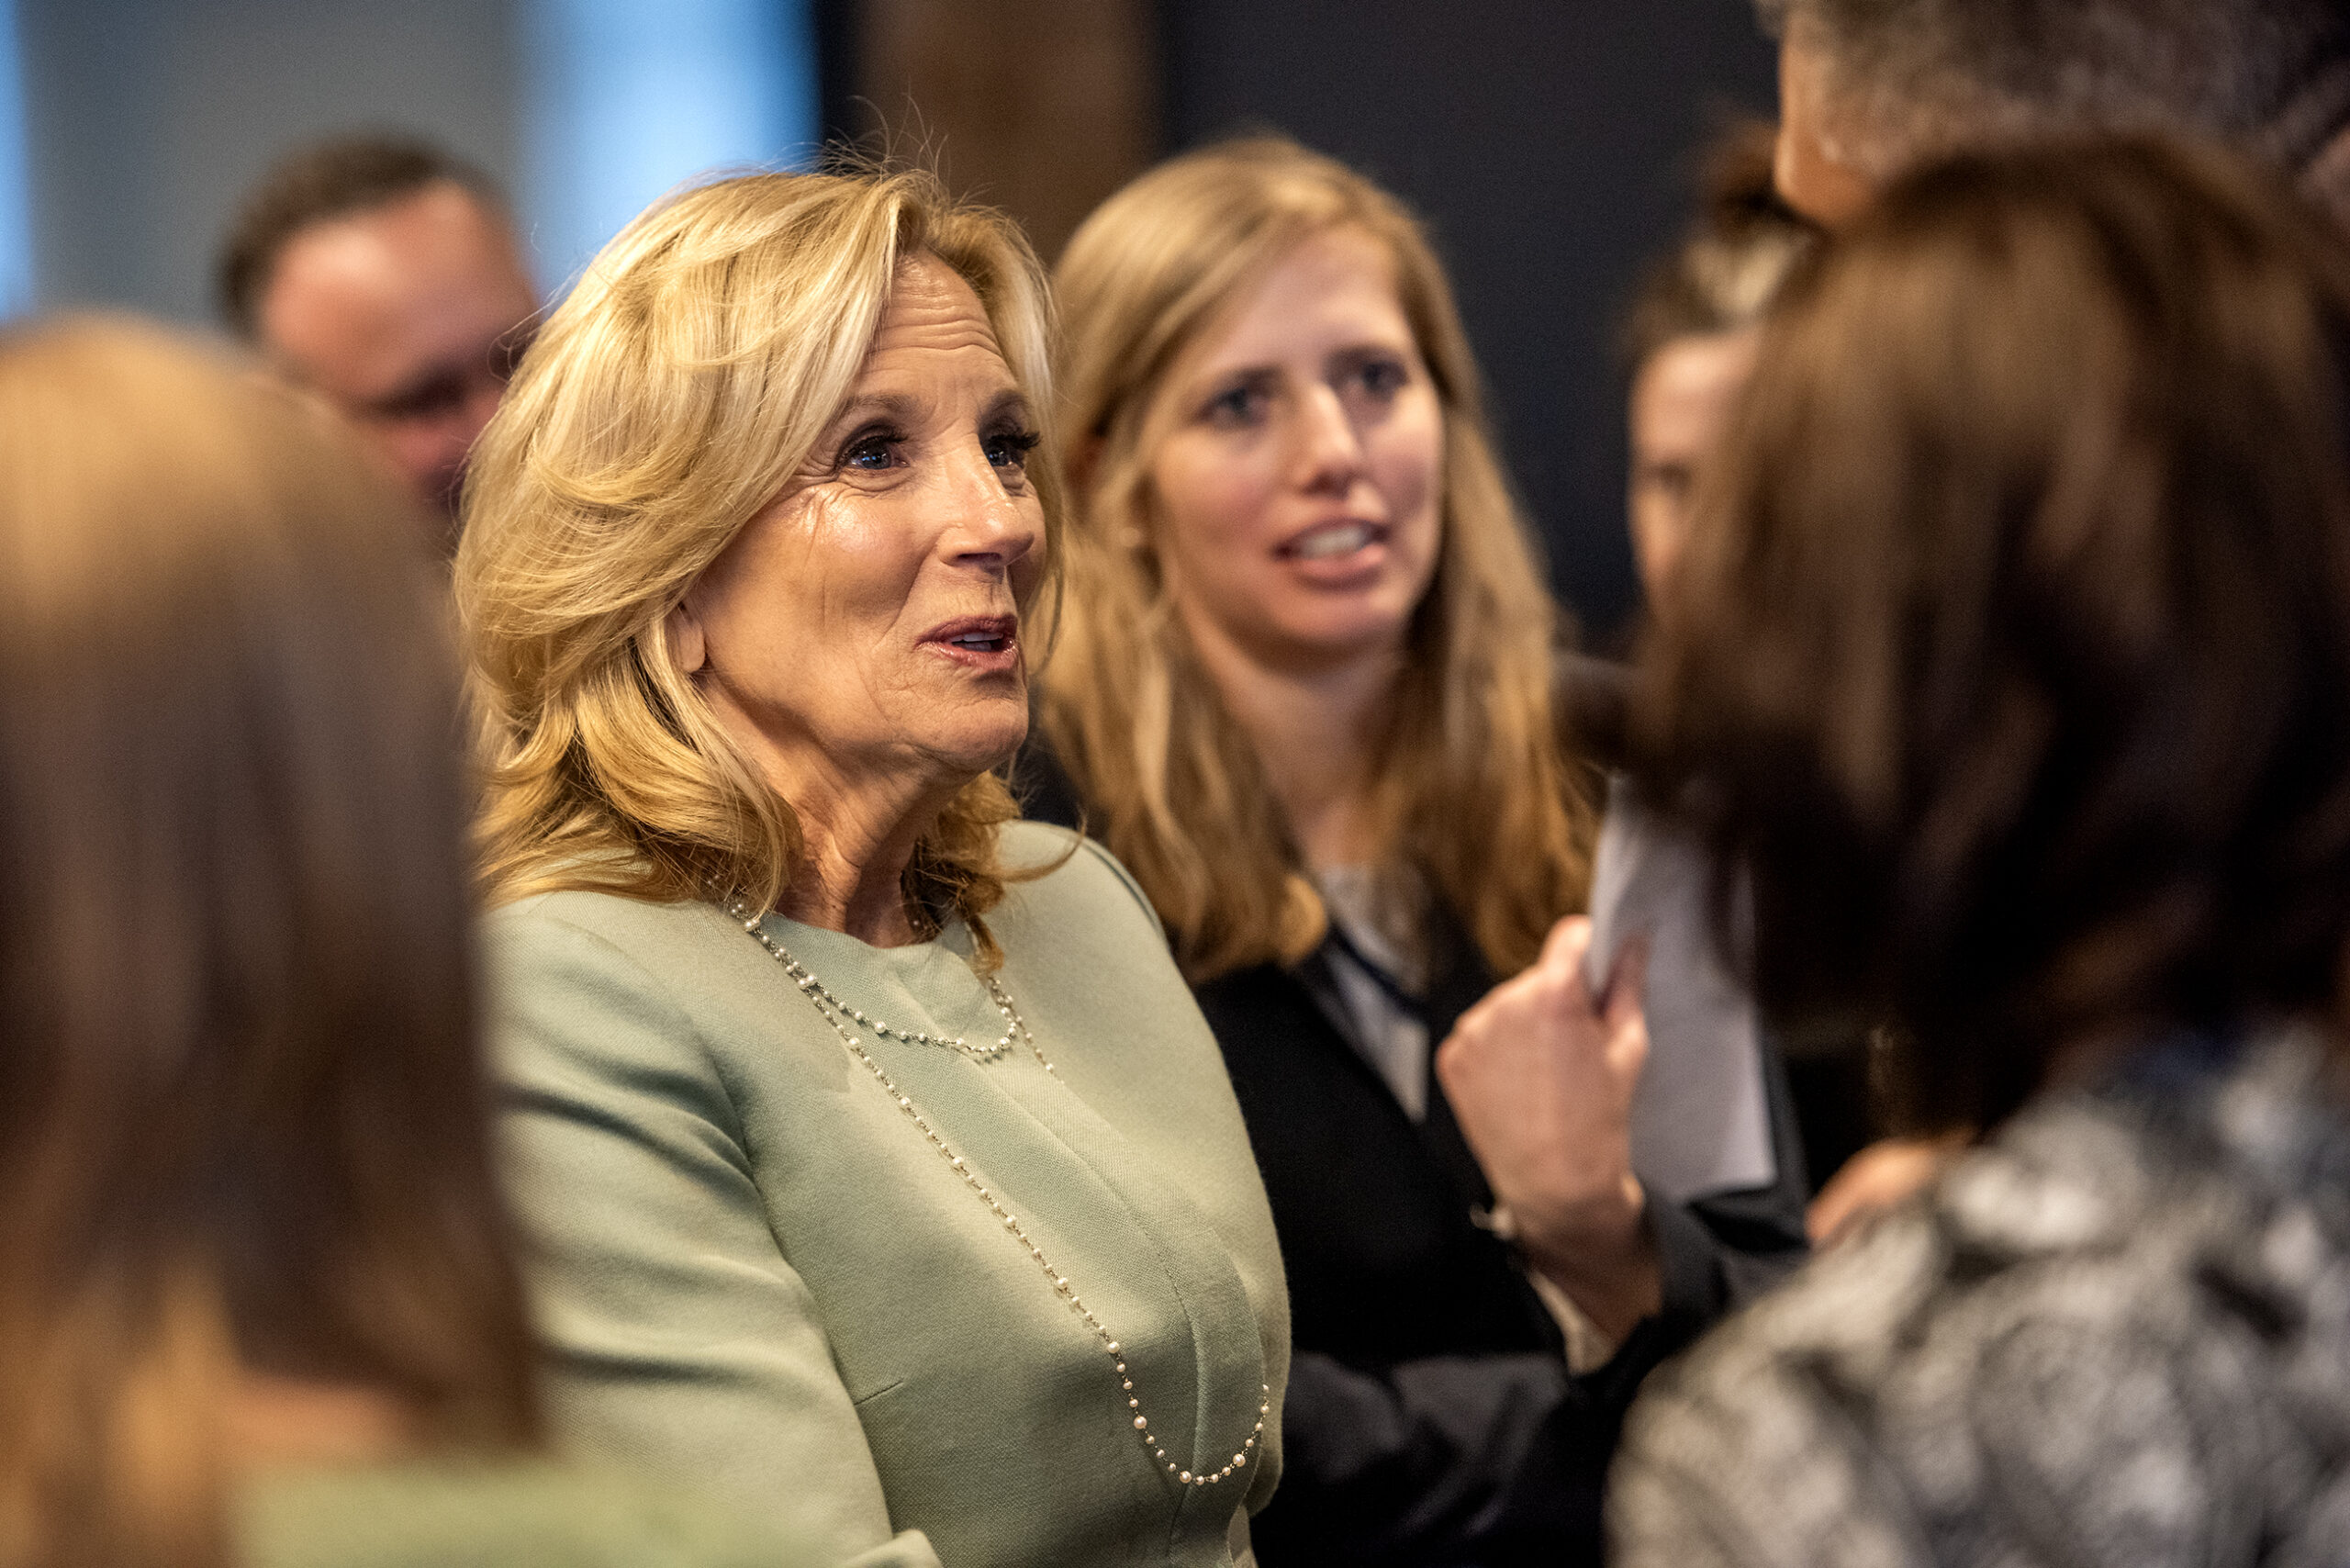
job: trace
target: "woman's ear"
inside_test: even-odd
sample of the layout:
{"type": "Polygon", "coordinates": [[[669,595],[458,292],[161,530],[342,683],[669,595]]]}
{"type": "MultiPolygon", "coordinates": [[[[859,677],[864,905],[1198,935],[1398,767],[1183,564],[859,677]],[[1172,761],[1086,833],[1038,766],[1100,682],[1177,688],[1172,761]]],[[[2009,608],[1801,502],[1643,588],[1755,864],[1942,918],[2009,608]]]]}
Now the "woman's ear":
{"type": "Polygon", "coordinates": [[[684,675],[690,676],[699,672],[707,661],[706,641],[700,622],[688,599],[682,600],[668,612],[664,622],[664,635],[671,663],[684,675]]]}

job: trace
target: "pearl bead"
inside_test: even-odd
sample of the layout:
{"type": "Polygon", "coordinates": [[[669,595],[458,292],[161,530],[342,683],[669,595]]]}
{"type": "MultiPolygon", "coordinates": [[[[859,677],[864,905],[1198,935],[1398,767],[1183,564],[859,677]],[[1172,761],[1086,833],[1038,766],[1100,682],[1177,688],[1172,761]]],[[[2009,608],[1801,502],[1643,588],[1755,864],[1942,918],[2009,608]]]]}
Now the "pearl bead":
{"type": "Polygon", "coordinates": [[[1133,1418],[1133,1424],[1137,1430],[1144,1430],[1147,1428],[1148,1424],[1146,1417],[1138,1415],[1133,1418]]]}

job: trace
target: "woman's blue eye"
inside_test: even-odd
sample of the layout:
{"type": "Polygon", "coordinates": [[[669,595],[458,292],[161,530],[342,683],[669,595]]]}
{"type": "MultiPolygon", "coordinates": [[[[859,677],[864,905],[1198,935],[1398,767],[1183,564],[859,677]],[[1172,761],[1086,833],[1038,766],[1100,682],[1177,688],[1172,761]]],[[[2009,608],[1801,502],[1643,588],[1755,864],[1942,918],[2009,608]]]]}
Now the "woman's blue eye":
{"type": "Polygon", "coordinates": [[[983,449],[990,464],[998,467],[1024,468],[1028,455],[1039,443],[1041,437],[1033,431],[1015,431],[996,433],[984,439],[983,449]]]}
{"type": "Polygon", "coordinates": [[[1261,413],[1265,399],[1262,390],[1250,385],[1234,387],[1216,395],[1208,401],[1203,413],[1210,423],[1223,426],[1237,426],[1251,422],[1261,413]]]}
{"type": "Polygon", "coordinates": [[[881,470],[892,466],[900,439],[893,435],[877,433],[856,440],[843,451],[840,461],[841,467],[874,471],[881,470]]]}
{"type": "Polygon", "coordinates": [[[1359,373],[1363,387],[1374,396],[1382,398],[1392,397],[1406,384],[1408,376],[1403,365],[1393,361],[1373,361],[1363,365],[1359,373]]]}

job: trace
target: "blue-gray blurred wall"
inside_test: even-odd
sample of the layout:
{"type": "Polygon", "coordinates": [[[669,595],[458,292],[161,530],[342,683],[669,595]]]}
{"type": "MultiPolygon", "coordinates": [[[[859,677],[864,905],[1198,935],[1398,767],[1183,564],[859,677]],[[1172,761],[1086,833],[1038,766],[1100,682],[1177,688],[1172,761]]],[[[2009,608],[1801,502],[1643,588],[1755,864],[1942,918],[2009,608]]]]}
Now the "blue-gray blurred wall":
{"type": "Polygon", "coordinates": [[[29,160],[38,301],[44,307],[99,304],[135,308],[191,321],[211,320],[210,257],[243,191],[285,151],[320,135],[363,126],[423,131],[510,185],[518,170],[518,65],[514,8],[497,0],[401,0],[326,5],[317,0],[17,0],[29,160]]]}
{"type": "Polygon", "coordinates": [[[622,222],[671,187],[716,169],[806,163],[818,135],[815,52],[807,0],[16,0],[32,222],[35,301],[43,308],[112,305],[196,322],[212,317],[211,258],[245,191],[284,153],[323,136],[373,129],[421,134],[484,168],[510,191],[541,285],[555,293],[622,222]]]}

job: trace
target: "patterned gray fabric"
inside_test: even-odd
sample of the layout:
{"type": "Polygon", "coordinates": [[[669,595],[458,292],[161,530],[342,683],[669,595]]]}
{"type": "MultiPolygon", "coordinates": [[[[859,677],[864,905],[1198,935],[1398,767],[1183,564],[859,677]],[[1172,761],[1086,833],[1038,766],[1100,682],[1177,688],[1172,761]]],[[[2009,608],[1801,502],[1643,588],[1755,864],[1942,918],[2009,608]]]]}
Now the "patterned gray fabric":
{"type": "Polygon", "coordinates": [[[2018,1568],[2309,1568],[2350,1562],[2350,1119],[2314,1037],[2288,1034],[2235,1050],[2187,1039],[2148,1049],[2110,1083],[2039,1101],[1911,1206],[1821,1260],[1654,1377],[1631,1414],[1607,1506],[1618,1568],[1904,1568],[1923,1564],[2018,1568]]]}

